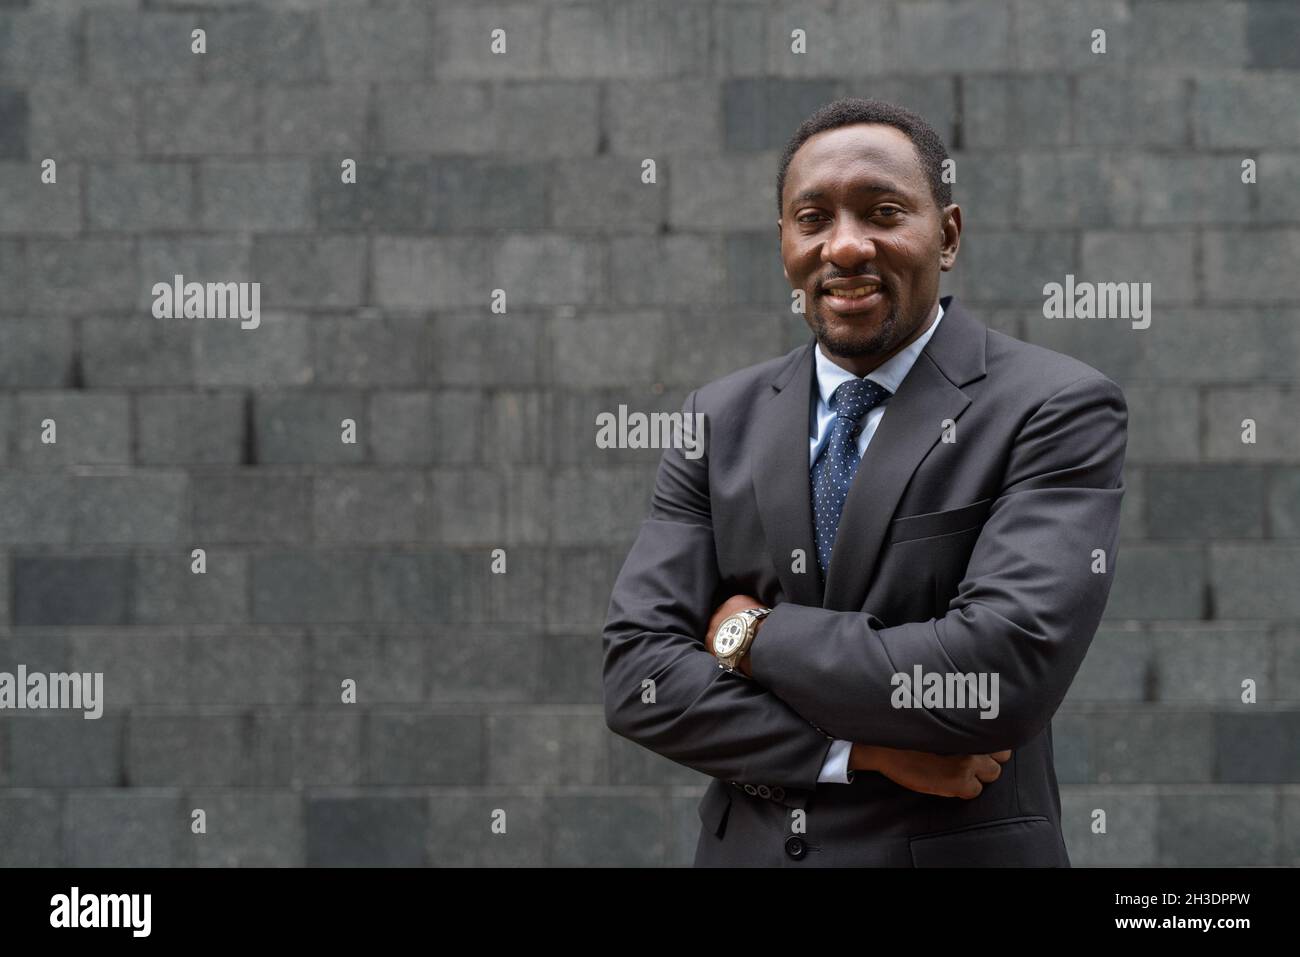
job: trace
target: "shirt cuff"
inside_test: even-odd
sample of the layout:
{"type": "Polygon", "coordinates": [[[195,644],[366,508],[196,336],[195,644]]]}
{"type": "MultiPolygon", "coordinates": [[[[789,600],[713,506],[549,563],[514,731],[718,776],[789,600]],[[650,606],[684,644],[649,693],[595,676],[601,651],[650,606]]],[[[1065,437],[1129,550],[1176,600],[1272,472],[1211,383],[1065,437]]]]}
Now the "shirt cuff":
{"type": "Polygon", "coordinates": [[[818,778],[818,783],[837,783],[846,784],[851,782],[852,774],[848,769],[848,764],[851,748],[851,741],[837,739],[832,742],[818,778]]]}

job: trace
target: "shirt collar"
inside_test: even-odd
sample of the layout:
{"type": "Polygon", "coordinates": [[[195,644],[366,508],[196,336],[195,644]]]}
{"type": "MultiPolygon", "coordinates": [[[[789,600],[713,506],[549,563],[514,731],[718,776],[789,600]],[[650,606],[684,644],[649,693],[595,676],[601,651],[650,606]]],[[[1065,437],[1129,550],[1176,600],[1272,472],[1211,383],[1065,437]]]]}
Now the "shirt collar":
{"type": "MultiPolygon", "coordinates": [[[[884,387],[892,393],[896,392],[917,359],[937,329],[944,314],[943,306],[939,303],[937,316],[926,332],[864,377],[884,387]]],[[[815,365],[819,392],[822,400],[828,408],[835,389],[844,382],[857,377],[825,356],[819,343],[815,347],[815,365]]]]}

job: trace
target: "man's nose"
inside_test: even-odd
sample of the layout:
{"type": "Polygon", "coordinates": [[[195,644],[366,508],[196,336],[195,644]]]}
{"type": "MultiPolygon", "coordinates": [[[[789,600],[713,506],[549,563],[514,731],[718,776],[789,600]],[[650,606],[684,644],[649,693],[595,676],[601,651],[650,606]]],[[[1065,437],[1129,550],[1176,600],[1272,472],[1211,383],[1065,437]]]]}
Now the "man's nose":
{"type": "Polygon", "coordinates": [[[841,265],[850,265],[856,262],[873,259],[876,253],[874,238],[869,224],[851,216],[842,216],[836,220],[827,239],[823,252],[824,257],[841,265]]]}

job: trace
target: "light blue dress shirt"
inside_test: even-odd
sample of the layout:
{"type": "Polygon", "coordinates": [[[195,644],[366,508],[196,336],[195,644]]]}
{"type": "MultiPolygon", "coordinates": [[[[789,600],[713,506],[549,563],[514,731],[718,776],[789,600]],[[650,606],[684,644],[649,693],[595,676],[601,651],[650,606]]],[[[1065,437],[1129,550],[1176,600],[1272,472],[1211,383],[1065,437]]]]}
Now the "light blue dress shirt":
{"type": "MultiPolygon", "coordinates": [[[[815,361],[817,388],[811,410],[809,470],[830,437],[835,412],[830,408],[830,399],[839,384],[856,377],[826,357],[818,344],[815,348],[815,361]]],[[[925,332],[905,348],[864,377],[888,388],[892,394],[896,391],[937,329],[943,316],[943,309],[940,304],[935,320],[925,332]]],[[[819,783],[850,783],[848,767],[851,745],[849,741],[836,739],[832,744],[818,778],[819,783]]],[[[889,404],[887,400],[869,410],[857,439],[857,451],[861,460],[889,404]]]]}

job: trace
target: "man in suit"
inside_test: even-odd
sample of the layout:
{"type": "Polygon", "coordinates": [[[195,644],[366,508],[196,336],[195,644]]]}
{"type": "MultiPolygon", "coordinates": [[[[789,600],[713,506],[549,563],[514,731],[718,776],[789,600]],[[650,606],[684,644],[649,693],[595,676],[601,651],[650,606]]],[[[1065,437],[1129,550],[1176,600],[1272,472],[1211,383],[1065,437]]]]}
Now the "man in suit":
{"type": "Polygon", "coordinates": [[[610,730],[713,778],[701,803],[696,865],[1068,866],[1049,724],[1087,651],[1109,595],[1118,532],[1128,409],[1120,389],[1095,368],[989,329],[953,297],[939,298],[939,276],[956,262],[963,217],[942,174],[947,150],[923,118],[889,104],[849,98],[825,106],[802,124],[784,154],[777,186],[780,247],[786,274],[814,338],[785,356],[728,375],[689,393],[682,411],[704,414],[705,455],[664,450],[649,512],[614,586],[603,636],[605,709],[610,730]]]}

